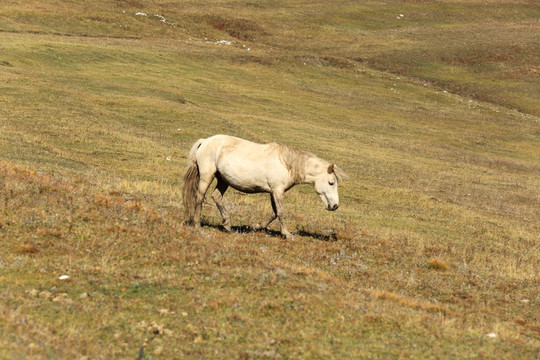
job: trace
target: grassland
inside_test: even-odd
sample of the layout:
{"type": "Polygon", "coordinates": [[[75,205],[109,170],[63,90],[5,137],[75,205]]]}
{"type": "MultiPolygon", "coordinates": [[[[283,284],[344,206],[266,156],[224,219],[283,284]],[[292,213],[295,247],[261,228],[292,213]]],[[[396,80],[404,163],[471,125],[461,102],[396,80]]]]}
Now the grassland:
{"type": "Polygon", "coordinates": [[[18,1],[4,0],[0,5],[0,358],[154,358],[310,358],[439,358],[538,359],[540,349],[540,116],[540,44],[538,40],[540,8],[534,1],[368,1],[364,2],[270,1],[245,2],[221,1],[18,1]],[[195,139],[224,132],[261,142],[277,141],[309,151],[340,165],[350,176],[340,187],[341,207],[335,214],[325,211],[310,187],[293,188],[285,197],[289,226],[297,236],[291,241],[280,238],[275,230],[254,233],[246,226],[271,212],[267,195],[226,194],[235,233],[222,233],[217,211],[209,200],[203,210],[206,225],[199,233],[184,225],[180,202],[185,156],[195,139]]]}

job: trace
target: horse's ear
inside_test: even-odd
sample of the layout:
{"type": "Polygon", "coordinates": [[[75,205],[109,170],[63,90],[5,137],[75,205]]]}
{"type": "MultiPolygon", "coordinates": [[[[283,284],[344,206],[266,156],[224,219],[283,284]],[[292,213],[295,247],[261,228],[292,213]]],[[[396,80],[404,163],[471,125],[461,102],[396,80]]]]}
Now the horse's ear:
{"type": "Polygon", "coordinates": [[[327,170],[328,173],[330,174],[334,172],[334,164],[333,164],[329,165],[329,166],[327,170]]]}

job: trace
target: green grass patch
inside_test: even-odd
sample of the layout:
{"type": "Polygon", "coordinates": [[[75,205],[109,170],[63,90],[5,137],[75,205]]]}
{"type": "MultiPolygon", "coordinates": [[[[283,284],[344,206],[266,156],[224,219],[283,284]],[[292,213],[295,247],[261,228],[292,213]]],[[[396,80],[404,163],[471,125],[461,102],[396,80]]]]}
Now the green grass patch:
{"type": "Polygon", "coordinates": [[[0,4],[0,324],[0,358],[210,358],[536,358],[540,342],[538,313],[539,210],[538,49],[536,37],[538,7],[527,1],[497,2],[342,2],[338,4],[290,1],[237,4],[226,1],[175,4],[168,1],[33,1],[0,4]],[[337,164],[351,176],[340,187],[341,209],[329,214],[309,186],[298,186],[287,193],[285,204],[294,241],[279,238],[276,223],[266,232],[253,232],[249,226],[270,214],[269,196],[228,192],[224,200],[232,215],[233,234],[221,232],[219,215],[209,196],[203,207],[204,226],[200,232],[184,225],[180,203],[186,155],[196,139],[223,132],[260,142],[278,142],[309,151],[337,164]]]}

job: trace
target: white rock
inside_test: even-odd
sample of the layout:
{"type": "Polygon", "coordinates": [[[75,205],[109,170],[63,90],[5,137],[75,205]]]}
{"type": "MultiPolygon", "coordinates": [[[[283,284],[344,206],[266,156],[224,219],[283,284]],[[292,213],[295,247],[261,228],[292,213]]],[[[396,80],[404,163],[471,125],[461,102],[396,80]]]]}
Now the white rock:
{"type": "Polygon", "coordinates": [[[69,276],[67,275],[63,275],[58,278],[60,280],[65,280],[69,279],[69,276]]]}

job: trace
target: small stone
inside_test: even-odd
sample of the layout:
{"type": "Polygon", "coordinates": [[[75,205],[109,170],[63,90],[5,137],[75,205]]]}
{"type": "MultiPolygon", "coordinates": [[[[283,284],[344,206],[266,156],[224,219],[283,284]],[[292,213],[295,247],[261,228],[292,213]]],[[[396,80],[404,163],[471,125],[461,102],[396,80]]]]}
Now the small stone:
{"type": "Polygon", "coordinates": [[[68,296],[66,293],[62,293],[52,299],[53,302],[62,303],[72,303],[72,301],[68,296]]]}
{"type": "Polygon", "coordinates": [[[160,325],[154,322],[148,327],[148,331],[153,334],[156,335],[163,334],[163,326],[160,325]]]}
{"type": "Polygon", "coordinates": [[[46,299],[50,299],[52,297],[52,293],[48,291],[43,291],[39,293],[39,296],[46,299]]]}

